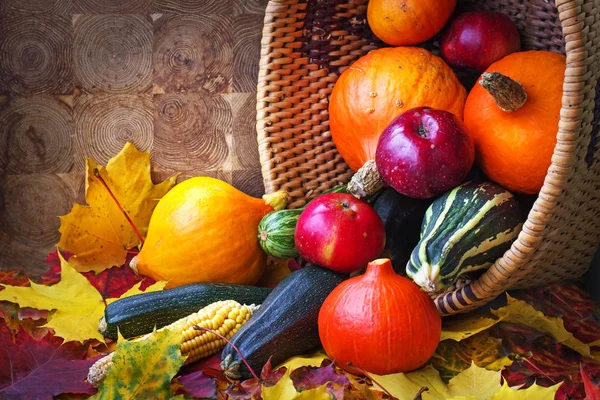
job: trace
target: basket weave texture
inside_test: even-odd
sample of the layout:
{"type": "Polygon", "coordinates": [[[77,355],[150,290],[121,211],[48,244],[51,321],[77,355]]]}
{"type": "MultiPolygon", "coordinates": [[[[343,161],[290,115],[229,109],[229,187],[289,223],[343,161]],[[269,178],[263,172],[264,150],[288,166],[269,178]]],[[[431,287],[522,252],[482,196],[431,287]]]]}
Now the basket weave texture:
{"type": "MultiPolygon", "coordinates": [[[[524,288],[581,276],[587,269],[600,240],[600,147],[597,134],[600,118],[598,78],[600,74],[598,49],[600,25],[600,0],[526,0],[458,0],[457,12],[472,10],[499,11],[508,15],[519,27],[524,49],[549,50],[566,54],[567,59],[557,143],[544,185],[528,216],[522,231],[510,250],[476,281],[437,297],[436,304],[442,315],[456,314],[483,305],[508,289],[524,288]]],[[[335,148],[328,127],[328,97],[340,73],[355,60],[369,51],[386,45],[373,36],[366,21],[367,0],[272,0],[268,3],[264,24],[258,85],[257,124],[259,152],[266,192],[285,189],[292,195],[291,207],[303,206],[308,199],[349,180],[352,173],[335,148]]],[[[436,38],[421,45],[438,54],[436,38]]],[[[473,80],[459,73],[459,77],[468,89],[473,80]]]]}

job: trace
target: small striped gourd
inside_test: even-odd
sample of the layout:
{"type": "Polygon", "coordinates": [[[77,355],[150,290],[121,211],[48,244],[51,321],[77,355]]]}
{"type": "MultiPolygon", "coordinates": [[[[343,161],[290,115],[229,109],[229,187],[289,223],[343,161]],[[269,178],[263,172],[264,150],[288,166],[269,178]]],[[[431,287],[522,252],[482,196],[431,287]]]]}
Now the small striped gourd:
{"type": "MultiPolygon", "coordinates": [[[[225,340],[208,331],[195,329],[196,326],[211,329],[229,339],[247,322],[258,307],[254,305],[242,305],[233,300],[226,300],[212,303],[199,311],[160,329],[174,329],[182,331],[181,355],[186,356],[185,365],[219,352],[226,344],[225,340]]],[[[88,380],[94,387],[98,387],[103,380],[111,365],[114,353],[110,353],[97,361],[91,366],[88,375],[88,380]]],[[[140,341],[147,340],[154,332],[134,340],[140,341]]]]}
{"type": "Polygon", "coordinates": [[[489,267],[508,250],[522,228],[522,218],[517,201],[511,193],[496,184],[486,183],[466,183],[446,193],[434,201],[427,211],[422,224],[420,241],[412,253],[406,269],[407,275],[427,292],[436,292],[452,286],[461,275],[489,267]]]}

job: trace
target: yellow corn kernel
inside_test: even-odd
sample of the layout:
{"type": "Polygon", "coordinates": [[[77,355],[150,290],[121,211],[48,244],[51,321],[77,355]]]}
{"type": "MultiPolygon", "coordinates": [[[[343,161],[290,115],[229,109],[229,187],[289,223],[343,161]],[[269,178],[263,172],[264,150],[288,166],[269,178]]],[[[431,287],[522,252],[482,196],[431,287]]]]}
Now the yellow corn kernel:
{"type": "MultiPolygon", "coordinates": [[[[199,329],[195,329],[197,326],[214,330],[223,336],[229,339],[247,322],[258,307],[254,305],[241,305],[233,299],[212,303],[196,313],[183,318],[161,329],[182,329],[182,343],[180,348],[182,356],[187,356],[185,365],[215,354],[225,346],[226,342],[215,334],[199,329]]],[[[88,374],[88,380],[95,388],[100,385],[112,363],[113,352],[93,363],[88,374]]],[[[150,333],[134,340],[139,341],[147,340],[154,333],[150,333]]]]}

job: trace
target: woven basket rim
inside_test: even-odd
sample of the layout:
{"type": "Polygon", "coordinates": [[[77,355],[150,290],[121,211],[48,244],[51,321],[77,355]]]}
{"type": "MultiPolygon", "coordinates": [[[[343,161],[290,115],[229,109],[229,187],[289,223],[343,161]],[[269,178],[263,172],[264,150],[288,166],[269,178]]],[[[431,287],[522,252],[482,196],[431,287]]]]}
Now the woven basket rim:
{"type": "MultiPolygon", "coordinates": [[[[510,282],[525,275],[532,265],[527,265],[543,237],[545,229],[565,185],[571,174],[574,157],[573,138],[579,132],[583,111],[582,102],[585,74],[586,53],[584,48],[586,41],[585,26],[580,17],[582,13],[578,0],[556,0],[556,5],[565,42],[566,68],[564,77],[562,103],[557,139],[551,163],[543,185],[518,237],[507,252],[476,280],[459,289],[438,296],[435,300],[440,313],[444,316],[470,310],[486,303],[504,292],[509,286],[510,282]]],[[[266,34],[266,25],[276,19],[276,15],[288,6],[298,4],[300,0],[270,0],[266,9],[259,67],[259,75],[257,87],[257,136],[259,144],[269,137],[266,131],[268,103],[264,100],[269,91],[269,83],[265,78],[271,62],[270,49],[274,36],[266,34]]],[[[270,167],[271,154],[266,147],[259,147],[260,164],[266,191],[270,192],[277,189],[273,183],[274,177],[270,167]]]]}

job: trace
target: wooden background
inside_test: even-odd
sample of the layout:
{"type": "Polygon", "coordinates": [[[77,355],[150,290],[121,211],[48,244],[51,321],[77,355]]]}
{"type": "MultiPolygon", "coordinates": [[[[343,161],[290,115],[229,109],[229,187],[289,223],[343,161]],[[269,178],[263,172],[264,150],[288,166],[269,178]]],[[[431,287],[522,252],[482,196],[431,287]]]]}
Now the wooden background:
{"type": "Polygon", "coordinates": [[[263,193],[255,130],[256,85],[262,24],[267,0],[0,0],[0,270],[16,268],[33,272],[46,270],[44,259],[58,241],[59,216],[69,212],[74,201],[84,203],[84,159],[89,156],[103,165],[120,150],[126,141],[131,141],[141,150],[152,152],[153,179],[160,180],[176,172],[183,172],[180,180],[191,176],[204,175],[220,178],[257,197],[263,193]]]}

